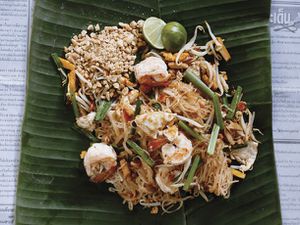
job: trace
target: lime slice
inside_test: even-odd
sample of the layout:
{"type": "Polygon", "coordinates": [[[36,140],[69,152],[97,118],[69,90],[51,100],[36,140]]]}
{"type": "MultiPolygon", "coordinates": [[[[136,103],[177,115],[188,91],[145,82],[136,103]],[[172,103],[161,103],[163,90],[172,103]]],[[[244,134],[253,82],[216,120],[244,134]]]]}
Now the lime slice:
{"type": "Polygon", "coordinates": [[[147,42],[152,46],[157,49],[163,49],[164,47],[161,38],[162,29],[166,24],[164,21],[159,18],[153,17],[148,17],[144,23],[143,28],[143,34],[147,42]]]}

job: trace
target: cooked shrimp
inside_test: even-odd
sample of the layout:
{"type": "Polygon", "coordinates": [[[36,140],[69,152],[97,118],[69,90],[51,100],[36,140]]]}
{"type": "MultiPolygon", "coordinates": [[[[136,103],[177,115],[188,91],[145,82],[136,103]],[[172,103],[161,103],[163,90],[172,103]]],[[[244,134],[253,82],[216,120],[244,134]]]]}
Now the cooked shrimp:
{"type": "Polygon", "coordinates": [[[88,150],[84,158],[84,166],[87,174],[93,182],[98,183],[102,182],[108,178],[115,172],[117,164],[116,159],[117,161],[117,156],[113,148],[110,146],[103,143],[94,143],[88,150]]]}
{"type": "Polygon", "coordinates": [[[165,86],[166,82],[170,79],[170,75],[167,70],[167,66],[165,62],[160,58],[151,56],[147,58],[139,63],[135,66],[135,76],[137,80],[140,84],[144,84],[152,87],[157,86],[165,86]]]}
{"type": "Polygon", "coordinates": [[[176,165],[180,165],[185,163],[191,156],[193,150],[192,143],[183,133],[179,133],[177,137],[170,143],[166,144],[162,147],[162,152],[164,163],[165,164],[176,165]]]}

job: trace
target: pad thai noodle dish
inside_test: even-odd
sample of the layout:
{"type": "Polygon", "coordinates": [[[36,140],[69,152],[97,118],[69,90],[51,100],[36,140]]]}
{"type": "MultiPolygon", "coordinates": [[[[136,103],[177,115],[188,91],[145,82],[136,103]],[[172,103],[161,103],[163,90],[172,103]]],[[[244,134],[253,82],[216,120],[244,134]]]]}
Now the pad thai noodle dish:
{"type": "Polygon", "coordinates": [[[120,23],[116,26],[89,25],[78,34],[73,36],[69,46],[64,49],[65,55],[60,57],[55,52],[51,55],[58,69],[65,95],[66,104],[74,111],[74,129],[90,140],[90,146],[85,149],[78,149],[78,154],[82,159],[86,174],[92,183],[108,183],[108,190],[118,194],[131,211],[137,204],[149,209],[152,214],[173,212],[181,208],[186,200],[200,197],[209,202],[215,196],[229,198],[232,185],[244,179],[247,171],[252,169],[257,156],[259,143],[253,133],[260,130],[253,128],[255,113],[250,111],[246,102],[242,100],[242,87],[227,84],[230,75],[220,69],[220,63],[226,63],[231,57],[221,37],[215,36],[210,26],[206,21],[197,26],[189,40],[185,27],[177,22],[166,23],[160,18],[150,17],[145,20],[133,21],[129,23],[120,23]]]}

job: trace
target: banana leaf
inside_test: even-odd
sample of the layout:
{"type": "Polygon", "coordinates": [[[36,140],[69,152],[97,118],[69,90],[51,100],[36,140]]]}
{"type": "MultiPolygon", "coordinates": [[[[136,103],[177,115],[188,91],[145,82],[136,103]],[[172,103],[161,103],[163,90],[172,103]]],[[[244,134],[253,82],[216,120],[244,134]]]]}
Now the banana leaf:
{"type": "MultiPolygon", "coordinates": [[[[88,0],[37,0],[34,11],[27,81],[26,106],[22,132],[21,156],[17,190],[16,213],[16,224],[34,224],[39,225],[48,224],[63,225],[70,224],[137,225],[141,224],[186,225],[276,225],[281,224],[281,216],[272,139],[270,50],[268,24],[270,0],[88,0]],[[150,16],[156,16],[168,21],[179,21],[187,28],[190,38],[195,26],[207,19],[216,34],[222,36],[232,56],[231,62],[223,67],[229,73],[230,85],[242,85],[244,90],[244,98],[256,115],[255,127],[259,128],[265,134],[259,138],[261,142],[258,158],[252,171],[248,173],[246,179],[233,187],[230,199],[214,198],[209,204],[199,198],[185,202],[181,210],[169,215],[151,215],[148,210],[138,207],[129,212],[127,206],[123,205],[120,197],[107,191],[107,185],[96,185],[89,182],[85,174],[79,155],[80,151],[88,147],[89,142],[71,129],[74,119],[71,110],[66,110],[62,89],[55,65],[50,59],[50,53],[55,52],[63,54],[63,47],[68,45],[73,34],[78,33],[90,23],[105,25],[116,25],[119,21],[128,22],[132,20],[145,19],[150,16]]],[[[206,35],[202,35],[198,41],[203,41],[206,35]]]]}

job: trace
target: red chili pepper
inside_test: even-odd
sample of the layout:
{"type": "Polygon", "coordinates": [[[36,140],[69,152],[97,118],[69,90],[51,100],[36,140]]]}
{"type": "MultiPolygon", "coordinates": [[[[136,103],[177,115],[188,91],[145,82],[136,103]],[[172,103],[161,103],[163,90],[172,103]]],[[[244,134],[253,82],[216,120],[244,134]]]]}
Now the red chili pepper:
{"type": "Polygon", "coordinates": [[[128,122],[132,120],[133,120],[133,116],[130,116],[124,109],[123,111],[123,115],[126,122],[128,122]]]}
{"type": "Polygon", "coordinates": [[[160,138],[150,140],[147,145],[149,150],[150,151],[154,151],[159,150],[162,146],[168,142],[168,140],[164,137],[158,137],[160,138]]]}
{"type": "Polygon", "coordinates": [[[244,111],[247,109],[247,105],[246,102],[242,101],[241,101],[237,104],[237,108],[238,110],[243,112],[244,111]]]}
{"type": "Polygon", "coordinates": [[[152,89],[152,87],[148,85],[142,84],[140,86],[140,90],[145,93],[147,93],[151,91],[152,89]]]}
{"type": "Polygon", "coordinates": [[[92,111],[90,112],[95,111],[95,103],[93,101],[90,105],[89,110],[92,111]]]}
{"type": "Polygon", "coordinates": [[[159,95],[158,100],[160,102],[164,103],[166,101],[167,95],[162,93],[162,94],[159,95]]]}

